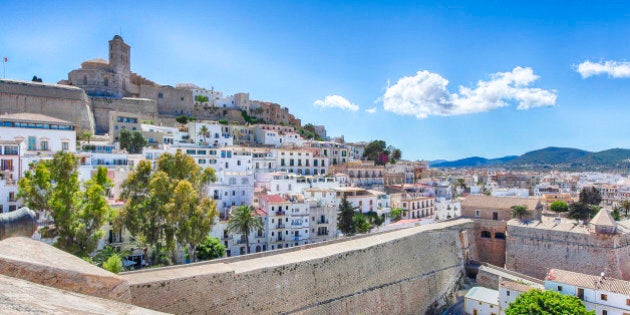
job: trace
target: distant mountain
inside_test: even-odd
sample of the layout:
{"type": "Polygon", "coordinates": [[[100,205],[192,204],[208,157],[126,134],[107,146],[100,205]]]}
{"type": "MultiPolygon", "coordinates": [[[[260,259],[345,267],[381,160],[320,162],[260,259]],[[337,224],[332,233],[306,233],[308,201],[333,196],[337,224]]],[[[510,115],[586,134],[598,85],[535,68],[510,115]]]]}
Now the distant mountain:
{"type": "Polygon", "coordinates": [[[428,161],[429,165],[429,166],[434,167],[432,166],[437,165],[448,161],[443,159],[437,159],[439,160],[428,161]]]}
{"type": "Polygon", "coordinates": [[[491,166],[508,162],[514,159],[518,158],[518,156],[507,156],[503,157],[494,159],[488,159],[481,157],[471,157],[458,160],[454,161],[446,161],[441,163],[433,164],[432,163],[431,167],[443,168],[458,167],[478,167],[491,166]]]}
{"type": "Polygon", "coordinates": [[[569,163],[569,162],[586,156],[593,153],[587,151],[570,148],[549,147],[542,149],[528,152],[513,160],[508,164],[515,165],[547,164],[558,164],[569,163]]]}
{"type": "Polygon", "coordinates": [[[454,161],[449,161],[431,164],[431,167],[441,168],[464,167],[485,167],[494,166],[503,167],[511,169],[555,169],[576,171],[587,170],[607,170],[630,171],[630,149],[615,148],[599,152],[593,152],[572,148],[549,147],[542,149],[528,152],[520,156],[507,156],[502,158],[492,159],[488,159],[481,157],[471,157],[454,161]]]}

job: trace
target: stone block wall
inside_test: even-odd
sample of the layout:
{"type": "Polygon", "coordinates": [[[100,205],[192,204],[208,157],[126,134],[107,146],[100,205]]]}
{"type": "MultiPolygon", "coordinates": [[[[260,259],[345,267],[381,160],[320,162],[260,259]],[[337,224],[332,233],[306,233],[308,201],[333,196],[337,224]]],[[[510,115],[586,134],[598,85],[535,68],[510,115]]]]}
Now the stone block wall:
{"type": "Polygon", "coordinates": [[[492,264],[496,266],[503,267],[505,263],[506,239],[497,238],[497,233],[506,233],[506,221],[499,221],[478,219],[474,219],[474,242],[477,250],[473,252],[472,259],[479,262],[483,262],[492,264]],[[488,232],[490,236],[488,237],[483,237],[482,232],[488,232]]]}
{"type": "Polygon", "coordinates": [[[452,292],[463,275],[464,260],[463,233],[473,228],[470,220],[457,220],[437,224],[396,231],[303,250],[256,258],[227,262],[214,262],[129,273],[121,275],[129,281],[133,304],[165,312],[181,314],[249,314],[258,313],[343,314],[348,313],[375,314],[390,313],[421,314],[452,297],[452,292]]]}
{"type": "Polygon", "coordinates": [[[131,113],[140,114],[143,118],[156,120],[158,117],[157,102],[154,100],[138,98],[127,98],[117,99],[113,98],[91,97],[92,108],[95,119],[95,128],[97,134],[102,134],[109,133],[109,113],[112,111],[126,112],[131,113]]]}
{"type": "Polygon", "coordinates": [[[0,80],[0,114],[24,113],[23,112],[42,114],[75,123],[77,130],[85,130],[93,132],[95,128],[93,114],[91,110],[90,101],[86,94],[82,89],[75,87],[52,84],[27,82],[28,81],[4,80],[0,80]]]}
{"type": "Polygon", "coordinates": [[[607,276],[620,279],[630,280],[630,235],[602,235],[592,234],[578,228],[574,231],[558,230],[537,227],[537,224],[523,225],[509,221],[507,230],[506,268],[538,278],[542,279],[550,268],[556,268],[595,275],[605,272],[607,276]]]}

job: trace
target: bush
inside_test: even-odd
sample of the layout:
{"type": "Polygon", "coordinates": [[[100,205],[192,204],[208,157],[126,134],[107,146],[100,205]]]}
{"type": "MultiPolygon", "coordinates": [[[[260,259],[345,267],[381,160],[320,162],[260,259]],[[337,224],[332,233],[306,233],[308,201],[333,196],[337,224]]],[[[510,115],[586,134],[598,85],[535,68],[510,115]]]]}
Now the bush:
{"type": "Polygon", "coordinates": [[[198,245],[196,249],[196,255],[199,261],[206,260],[223,257],[225,253],[225,247],[217,238],[213,238],[208,235],[205,240],[202,244],[198,245]]]}
{"type": "Polygon", "coordinates": [[[102,264],[102,268],[109,271],[113,273],[119,273],[123,268],[122,258],[117,254],[113,254],[102,264]]]}

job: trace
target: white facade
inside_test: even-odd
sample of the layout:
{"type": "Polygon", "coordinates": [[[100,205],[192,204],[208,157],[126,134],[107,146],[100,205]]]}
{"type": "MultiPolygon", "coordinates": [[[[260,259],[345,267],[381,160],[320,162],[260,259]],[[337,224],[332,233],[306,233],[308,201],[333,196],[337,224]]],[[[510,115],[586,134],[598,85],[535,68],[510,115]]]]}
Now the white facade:
{"type": "Polygon", "coordinates": [[[481,287],[472,287],[465,296],[464,301],[464,310],[466,314],[473,315],[499,315],[499,291],[481,287]]]}
{"type": "Polygon", "coordinates": [[[230,133],[229,127],[215,122],[188,122],[188,130],[189,138],[192,139],[194,144],[202,146],[206,146],[215,148],[218,147],[233,146],[233,139],[230,133]],[[206,132],[201,132],[205,126],[206,132]]]}
{"type": "Polygon", "coordinates": [[[596,314],[617,315],[625,315],[630,313],[630,282],[606,277],[605,275],[599,276],[590,275],[556,269],[551,269],[545,279],[545,290],[555,291],[562,294],[576,296],[582,300],[587,310],[594,310],[596,314]]]}
{"type": "Polygon", "coordinates": [[[461,203],[456,200],[446,200],[443,198],[437,198],[434,203],[435,207],[435,218],[438,220],[445,220],[460,217],[461,215],[461,203]]]}

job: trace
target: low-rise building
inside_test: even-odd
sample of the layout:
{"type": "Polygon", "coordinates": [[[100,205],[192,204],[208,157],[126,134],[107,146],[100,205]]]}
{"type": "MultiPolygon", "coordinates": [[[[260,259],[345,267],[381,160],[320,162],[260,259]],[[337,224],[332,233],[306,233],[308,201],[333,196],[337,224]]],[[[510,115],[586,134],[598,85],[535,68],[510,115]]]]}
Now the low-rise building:
{"type": "Polygon", "coordinates": [[[472,287],[464,297],[464,310],[466,314],[473,315],[499,315],[499,291],[490,289],[483,287],[472,287]]]}

